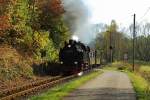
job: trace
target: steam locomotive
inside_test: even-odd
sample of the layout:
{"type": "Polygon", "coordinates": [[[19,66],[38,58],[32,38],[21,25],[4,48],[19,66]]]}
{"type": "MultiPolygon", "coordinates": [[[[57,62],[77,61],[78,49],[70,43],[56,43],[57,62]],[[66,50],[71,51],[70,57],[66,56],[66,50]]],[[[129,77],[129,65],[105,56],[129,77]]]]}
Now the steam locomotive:
{"type": "Polygon", "coordinates": [[[66,41],[64,47],[60,49],[59,55],[59,59],[62,66],[61,67],[62,72],[66,74],[72,74],[79,73],[85,70],[90,68],[91,66],[89,65],[93,64],[92,62],[95,56],[93,51],[92,53],[92,50],[90,50],[90,47],[83,44],[83,43],[75,41],[76,40],[69,40],[68,44],[66,41]]]}

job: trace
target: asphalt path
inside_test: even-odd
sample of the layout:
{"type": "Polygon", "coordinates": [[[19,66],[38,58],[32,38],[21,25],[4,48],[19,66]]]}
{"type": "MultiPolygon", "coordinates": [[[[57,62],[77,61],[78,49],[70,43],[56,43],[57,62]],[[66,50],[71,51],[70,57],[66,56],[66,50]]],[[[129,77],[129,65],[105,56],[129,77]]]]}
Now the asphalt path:
{"type": "Polygon", "coordinates": [[[125,73],[116,71],[105,71],[104,73],[95,78],[91,80],[74,91],[64,98],[63,100],[136,100],[136,96],[131,83],[128,77],[125,73]]]}

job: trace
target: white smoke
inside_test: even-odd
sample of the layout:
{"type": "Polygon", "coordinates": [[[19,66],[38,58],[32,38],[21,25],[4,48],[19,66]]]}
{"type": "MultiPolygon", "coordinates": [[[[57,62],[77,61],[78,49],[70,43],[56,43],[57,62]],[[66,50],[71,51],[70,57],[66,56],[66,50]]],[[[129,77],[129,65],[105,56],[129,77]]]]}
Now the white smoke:
{"type": "Polygon", "coordinates": [[[62,0],[65,11],[66,11],[64,15],[64,19],[67,24],[69,27],[71,32],[75,35],[79,37],[79,40],[85,43],[89,43],[94,37],[93,28],[92,30],[93,25],[89,22],[90,16],[90,11],[87,6],[86,6],[82,0],[62,0]]]}

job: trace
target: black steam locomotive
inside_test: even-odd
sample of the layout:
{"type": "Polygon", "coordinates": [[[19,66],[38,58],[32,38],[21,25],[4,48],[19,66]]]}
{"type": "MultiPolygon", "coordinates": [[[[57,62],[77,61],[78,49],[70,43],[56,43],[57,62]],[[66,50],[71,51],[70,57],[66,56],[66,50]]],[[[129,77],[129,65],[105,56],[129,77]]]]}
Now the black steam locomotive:
{"type": "Polygon", "coordinates": [[[73,74],[81,72],[84,70],[88,69],[90,67],[90,63],[91,61],[89,60],[93,60],[90,58],[93,58],[93,54],[90,52],[90,48],[89,47],[84,45],[83,43],[72,40],[69,40],[69,43],[65,42],[65,46],[61,49],[60,48],[59,57],[60,61],[62,66],[61,67],[62,72],[66,74],[73,74]]]}

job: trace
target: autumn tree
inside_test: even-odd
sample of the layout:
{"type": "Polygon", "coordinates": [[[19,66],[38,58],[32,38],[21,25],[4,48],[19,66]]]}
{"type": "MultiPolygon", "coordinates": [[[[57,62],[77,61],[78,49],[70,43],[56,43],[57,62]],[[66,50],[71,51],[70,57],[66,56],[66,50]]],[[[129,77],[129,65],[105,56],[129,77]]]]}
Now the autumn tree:
{"type": "Polygon", "coordinates": [[[33,55],[37,57],[34,58],[42,59],[43,52],[45,52],[45,58],[51,60],[57,59],[58,57],[58,51],[60,47],[61,47],[65,40],[67,40],[70,35],[68,28],[64,23],[62,15],[65,13],[61,0],[0,0],[0,20],[1,18],[0,25],[0,39],[4,42],[10,45],[11,45],[19,51],[28,52],[33,55]]]}
{"type": "Polygon", "coordinates": [[[13,2],[10,0],[0,0],[0,40],[3,41],[4,41],[4,38],[8,29],[11,27],[10,20],[10,11],[11,5],[15,2],[13,2]]]}
{"type": "Polygon", "coordinates": [[[41,2],[39,6],[41,11],[40,16],[39,14],[39,18],[40,28],[43,30],[45,30],[50,32],[50,38],[52,38],[52,42],[53,41],[56,48],[59,48],[69,36],[70,33],[69,33],[68,29],[65,24],[63,20],[62,16],[64,12],[64,8],[63,8],[61,0],[47,0],[47,2],[45,1],[39,1],[41,2]]]}

